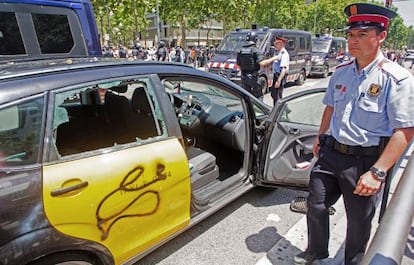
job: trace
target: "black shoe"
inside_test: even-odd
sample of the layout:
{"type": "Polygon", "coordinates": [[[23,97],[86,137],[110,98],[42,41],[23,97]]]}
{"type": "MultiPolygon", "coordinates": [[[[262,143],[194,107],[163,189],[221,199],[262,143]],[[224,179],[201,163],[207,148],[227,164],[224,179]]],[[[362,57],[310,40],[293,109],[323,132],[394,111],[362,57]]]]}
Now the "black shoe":
{"type": "Polygon", "coordinates": [[[316,257],[307,251],[304,252],[302,252],[295,256],[294,256],[293,260],[293,264],[296,265],[311,265],[315,260],[322,259],[327,257],[329,256],[321,257],[322,258],[316,257]]]}

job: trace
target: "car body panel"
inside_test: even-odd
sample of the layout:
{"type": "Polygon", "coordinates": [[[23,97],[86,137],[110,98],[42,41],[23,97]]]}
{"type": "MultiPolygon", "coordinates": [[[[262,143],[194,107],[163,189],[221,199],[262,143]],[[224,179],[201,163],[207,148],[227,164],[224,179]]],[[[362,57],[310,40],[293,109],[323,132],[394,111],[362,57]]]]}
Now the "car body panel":
{"type": "Polygon", "coordinates": [[[151,245],[189,224],[190,215],[190,175],[186,156],[181,145],[177,139],[168,140],[128,149],[71,161],[65,163],[46,166],[43,173],[43,198],[46,215],[51,224],[58,230],[65,234],[98,242],[104,245],[118,258],[117,262],[127,259],[151,245]],[[87,182],[87,186],[62,193],[62,190],[87,182]],[[101,167],[108,163],[111,167],[101,167]],[[102,182],[103,177],[106,181],[102,182]]]}

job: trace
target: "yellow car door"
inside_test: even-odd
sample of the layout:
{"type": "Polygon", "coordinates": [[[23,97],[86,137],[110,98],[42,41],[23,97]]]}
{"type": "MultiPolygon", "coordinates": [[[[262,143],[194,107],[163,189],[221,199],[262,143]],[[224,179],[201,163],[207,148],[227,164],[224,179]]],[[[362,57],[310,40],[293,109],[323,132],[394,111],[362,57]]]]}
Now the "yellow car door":
{"type": "Polygon", "coordinates": [[[59,231],[67,235],[96,242],[105,246],[112,254],[116,264],[125,262],[188,225],[190,220],[190,201],[191,197],[189,165],[184,149],[178,137],[166,135],[166,129],[160,129],[164,124],[153,94],[147,93],[151,89],[142,86],[142,80],[128,80],[128,89],[121,83],[111,82],[109,89],[103,89],[103,84],[96,85],[93,89],[85,87],[56,94],[54,101],[54,117],[53,126],[56,149],[59,154],[54,162],[47,164],[43,169],[43,199],[46,216],[52,225],[59,231]],[[144,112],[127,113],[132,107],[127,106],[131,101],[136,108],[145,104],[148,111],[145,115],[145,127],[142,120],[137,124],[137,116],[144,112]],[[120,112],[125,102],[125,113],[120,112]],[[137,133],[145,130],[145,136],[137,133]],[[111,115],[115,118],[116,123],[110,119],[111,115]],[[116,105],[113,100],[120,100],[116,105]],[[116,90],[117,85],[123,89],[116,90]],[[150,131],[151,123],[154,128],[150,131]],[[113,104],[115,108],[110,109],[113,104]]]}
{"type": "Polygon", "coordinates": [[[46,215],[51,223],[56,229],[65,234],[98,242],[106,246],[112,253],[117,264],[144,250],[189,224],[190,200],[190,190],[189,171],[186,156],[177,138],[124,150],[51,165],[44,168],[43,177],[44,190],[43,195],[46,215]]]}

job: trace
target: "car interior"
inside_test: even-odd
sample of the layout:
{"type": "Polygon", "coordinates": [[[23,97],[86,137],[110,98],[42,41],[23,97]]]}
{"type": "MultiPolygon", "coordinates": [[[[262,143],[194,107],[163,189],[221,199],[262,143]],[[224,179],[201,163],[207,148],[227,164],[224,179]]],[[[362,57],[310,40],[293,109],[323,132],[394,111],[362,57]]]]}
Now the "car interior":
{"type": "Polygon", "coordinates": [[[129,99],[122,94],[127,92],[128,86],[127,82],[108,88],[93,87],[67,97],[63,101],[59,106],[65,110],[67,114],[67,121],[59,124],[56,129],[56,146],[60,155],[64,156],[89,151],[95,150],[116,145],[128,143],[160,135],[160,128],[153,114],[153,108],[142,84],[137,85],[133,90],[132,95],[129,99]]]}
{"type": "Polygon", "coordinates": [[[242,103],[239,98],[211,84],[188,81],[180,81],[163,79],[163,83],[173,105],[183,136],[190,165],[193,200],[193,207],[199,209],[207,205],[214,200],[214,196],[237,182],[241,183],[240,178],[244,160],[245,156],[246,134],[246,127],[242,103]]]}

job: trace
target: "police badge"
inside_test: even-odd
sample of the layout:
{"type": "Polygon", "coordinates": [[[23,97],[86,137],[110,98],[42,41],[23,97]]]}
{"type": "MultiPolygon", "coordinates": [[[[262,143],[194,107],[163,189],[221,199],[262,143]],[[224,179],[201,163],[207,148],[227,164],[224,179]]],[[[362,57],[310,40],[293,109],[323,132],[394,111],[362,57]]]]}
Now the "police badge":
{"type": "Polygon", "coordinates": [[[367,92],[368,96],[373,97],[378,97],[381,92],[382,88],[380,85],[376,84],[371,84],[367,92]]]}

